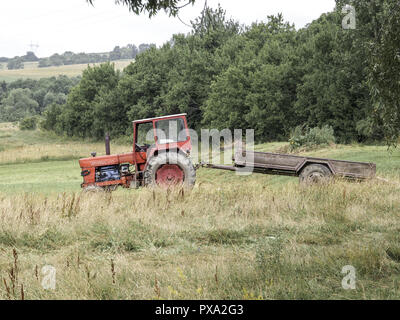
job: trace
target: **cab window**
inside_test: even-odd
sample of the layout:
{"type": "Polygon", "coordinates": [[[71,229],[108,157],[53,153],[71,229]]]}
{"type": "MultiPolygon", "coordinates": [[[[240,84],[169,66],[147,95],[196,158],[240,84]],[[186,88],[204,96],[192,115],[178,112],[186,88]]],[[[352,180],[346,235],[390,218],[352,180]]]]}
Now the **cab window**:
{"type": "Polygon", "coordinates": [[[141,146],[151,145],[155,143],[154,135],[153,124],[152,122],[146,122],[144,123],[139,123],[137,129],[137,143],[140,147],[141,146]]]}
{"type": "Polygon", "coordinates": [[[156,122],[156,126],[158,141],[159,144],[171,143],[176,142],[182,142],[187,140],[187,134],[185,128],[184,121],[181,117],[176,119],[160,120],[156,122]]]}

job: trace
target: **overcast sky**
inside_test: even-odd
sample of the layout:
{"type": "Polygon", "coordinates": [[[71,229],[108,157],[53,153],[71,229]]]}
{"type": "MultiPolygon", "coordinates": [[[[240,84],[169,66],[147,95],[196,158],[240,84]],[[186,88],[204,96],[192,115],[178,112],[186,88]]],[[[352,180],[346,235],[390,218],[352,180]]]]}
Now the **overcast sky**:
{"type": "MultiPolygon", "coordinates": [[[[17,55],[23,55],[30,49],[30,44],[38,44],[39,48],[32,50],[40,57],[45,57],[55,53],[62,53],[66,51],[81,52],[100,52],[111,51],[116,45],[123,46],[128,44],[153,43],[160,45],[169,40],[174,33],[186,33],[191,30],[177,18],[170,18],[163,12],[150,19],[145,15],[137,16],[129,12],[127,7],[115,5],[114,0],[94,0],[94,8],[84,0],[1,0],[0,5],[0,56],[13,57],[17,55]]],[[[297,29],[303,27],[308,23],[319,17],[321,13],[332,11],[335,5],[335,0],[208,0],[208,4],[212,7],[217,7],[218,3],[227,11],[227,16],[235,19],[244,24],[248,25],[256,21],[265,21],[267,16],[281,12],[286,20],[295,24],[297,29]]],[[[196,0],[196,5],[183,8],[179,17],[186,23],[199,16],[204,5],[204,0],[196,0]]]]}

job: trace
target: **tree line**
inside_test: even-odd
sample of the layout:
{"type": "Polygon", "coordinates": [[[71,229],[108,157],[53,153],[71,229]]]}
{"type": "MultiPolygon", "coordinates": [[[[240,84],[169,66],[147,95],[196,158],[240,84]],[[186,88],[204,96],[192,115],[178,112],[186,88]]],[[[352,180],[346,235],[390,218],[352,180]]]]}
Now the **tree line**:
{"type": "Polygon", "coordinates": [[[78,54],[68,51],[62,54],[54,54],[47,58],[42,58],[37,61],[39,61],[38,68],[43,67],[56,66],[77,64],[94,63],[119,60],[122,59],[135,59],[138,54],[142,53],[151,47],[156,45],[152,44],[141,44],[137,47],[136,45],[132,44],[128,44],[127,46],[123,47],[118,46],[114,47],[113,51],[104,53],[78,53],[78,54]]]}
{"type": "MultiPolygon", "coordinates": [[[[399,99],[393,99],[393,90],[387,90],[387,96],[378,96],[374,90],[379,90],[379,70],[393,70],[393,59],[382,59],[388,51],[383,52],[370,45],[378,40],[389,48],[397,34],[383,23],[396,12],[390,1],[356,1],[357,25],[356,30],[345,30],[342,26],[344,15],[341,10],[343,4],[339,1],[334,11],[323,15],[298,31],[280,15],[267,17],[266,21],[244,26],[233,20],[227,19],[224,10],[206,8],[201,16],[192,22],[192,30],[188,35],[178,34],[160,48],[153,47],[141,55],[121,73],[108,63],[86,69],[78,85],[72,89],[65,104],[54,104],[45,111],[44,128],[63,134],[82,137],[102,138],[106,131],[115,136],[131,134],[131,121],[135,119],[186,112],[191,128],[198,129],[204,127],[221,129],[248,128],[255,129],[255,136],[258,141],[265,141],[286,139],[295,126],[321,127],[326,126],[332,127],[339,142],[381,140],[393,131],[399,117],[395,112],[399,99]]],[[[388,87],[396,89],[400,81],[388,87]]]]}
{"type": "Polygon", "coordinates": [[[28,51],[25,56],[17,56],[13,58],[10,59],[5,57],[0,58],[0,62],[7,63],[7,69],[11,70],[16,69],[23,69],[24,67],[24,62],[32,62],[37,61],[39,60],[36,55],[32,51],[28,51]]]}

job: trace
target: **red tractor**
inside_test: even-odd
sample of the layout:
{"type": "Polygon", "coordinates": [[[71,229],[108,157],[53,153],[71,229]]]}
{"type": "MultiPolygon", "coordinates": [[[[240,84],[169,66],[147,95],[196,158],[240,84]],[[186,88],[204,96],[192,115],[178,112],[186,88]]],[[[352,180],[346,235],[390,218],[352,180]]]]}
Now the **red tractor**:
{"type": "Polygon", "coordinates": [[[86,190],[114,190],[119,186],[127,188],[136,188],[140,186],[171,186],[182,185],[188,187],[194,186],[196,178],[196,171],[190,158],[190,154],[192,147],[185,113],[167,116],[133,121],[133,152],[124,154],[109,155],[109,139],[106,145],[107,156],[96,156],[96,153],[92,153],[92,157],[79,160],[81,171],[84,181],[81,186],[86,190]]]}

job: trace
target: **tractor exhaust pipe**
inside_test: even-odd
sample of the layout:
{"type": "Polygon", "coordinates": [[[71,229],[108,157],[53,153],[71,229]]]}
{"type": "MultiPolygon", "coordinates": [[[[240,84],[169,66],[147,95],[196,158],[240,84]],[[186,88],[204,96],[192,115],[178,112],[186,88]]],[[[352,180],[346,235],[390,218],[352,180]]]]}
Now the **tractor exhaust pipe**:
{"type": "Polygon", "coordinates": [[[109,133],[106,133],[105,138],[105,147],[106,155],[110,155],[111,154],[110,151],[110,138],[109,133]]]}

